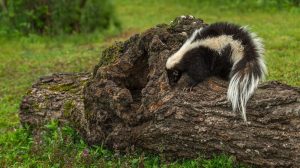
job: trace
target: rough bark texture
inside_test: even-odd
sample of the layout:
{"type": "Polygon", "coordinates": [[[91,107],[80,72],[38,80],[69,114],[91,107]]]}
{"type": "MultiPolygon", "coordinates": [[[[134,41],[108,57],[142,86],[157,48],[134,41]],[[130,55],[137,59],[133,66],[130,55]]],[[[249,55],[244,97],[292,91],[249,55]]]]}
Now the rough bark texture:
{"type": "Polygon", "coordinates": [[[186,75],[181,79],[178,86],[172,89],[168,86],[167,77],[164,69],[166,59],[180,47],[187,37],[196,28],[205,26],[202,20],[189,17],[178,17],[169,25],[159,25],[133,37],[126,41],[117,43],[103,52],[100,63],[95,67],[93,75],[87,74],[57,74],[44,78],[36,83],[24,98],[20,111],[21,122],[37,127],[53,118],[66,122],[71,122],[89,144],[103,144],[110,148],[121,151],[125,151],[134,146],[141,149],[157,153],[162,153],[166,156],[192,158],[201,155],[208,157],[217,153],[224,153],[235,156],[238,161],[262,167],[300,167],[300,89],[275,82],[270,82],[262,84],[248,103],[247,109],[248,123],[244,123],[239,114],[233,113],[230,104],[226,99],[226,94],[228,83],[216,78],[211,78],[197,85],[191,93],[181,90],[185,87],[186,75]]]}

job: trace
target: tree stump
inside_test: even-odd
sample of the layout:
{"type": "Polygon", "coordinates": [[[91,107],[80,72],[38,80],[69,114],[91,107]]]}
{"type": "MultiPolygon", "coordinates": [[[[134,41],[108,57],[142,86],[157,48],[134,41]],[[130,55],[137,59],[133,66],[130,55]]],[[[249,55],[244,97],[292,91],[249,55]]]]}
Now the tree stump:
{"type": "Polygon", "coordinates": [[[114,150],[125,151],[133,147],[175,158],[193,158],[201,155],[209,158],[213,154],[223,153],[235,156],[238,161],[260,167],[300,167],[300,88],[290,86],[274,81],[261,84],[247,104],[248,123],[244,122],[239,114],[235,114],[226,98],[228,82],[213,77],[197,85],[192,92],[182,91],[188,77],[184,75],[175,88],[171,88],[168,84],[165,69],[165,62],[170,55],[177,51],[194,29],[206,26],[202,20],[189,16],[182,16],[175,19],[170,25],[162,24],[134,36],[123,42],[119,42],[105,50],[102,54],[100,62],[95,66],[93,74],[85,73],[57,74],[42,78],[30,89],[22,102],[20,109],[21,123],[37,128],[52,119],[57,119],[63,123],[67,122],[72,124],[89,144],[102,144],[114,150]]]}

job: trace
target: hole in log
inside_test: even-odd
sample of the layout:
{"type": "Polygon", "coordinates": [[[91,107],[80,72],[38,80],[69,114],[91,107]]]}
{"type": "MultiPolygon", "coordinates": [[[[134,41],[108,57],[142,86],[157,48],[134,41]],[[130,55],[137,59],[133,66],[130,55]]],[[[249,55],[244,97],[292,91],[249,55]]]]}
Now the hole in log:
{"type": "Polygon", "coordinates": [[[146,56],[142,56],[144,57],[140,57],[135,63],[135,67],[129,72],[129,76],[126,79],[125,83],[125,87],[130,90],[133,100],[134,104],[139,106],[141,102],[141,91],[146,85],[148,81],[148,75],[149,71],[148,62],[148,57],[146,56]]]}

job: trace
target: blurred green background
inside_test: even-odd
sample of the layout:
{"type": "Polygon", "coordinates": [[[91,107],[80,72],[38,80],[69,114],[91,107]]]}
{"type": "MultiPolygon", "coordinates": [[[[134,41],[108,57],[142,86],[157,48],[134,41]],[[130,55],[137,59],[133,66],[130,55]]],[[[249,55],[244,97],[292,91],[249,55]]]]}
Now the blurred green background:
{"type": "Polygon", "coordinates": [[[169,23],[177,16],[190,14],[203,19],[207,23],[212,23],[218,21],[226,21],[248,26],[265,40],[266,52],[265,56],[269,72],[267,80],[277,80],[295,86],[300,86],[300,18],[300,0],[161,0],[0,0],[0,106],[0,165],[4,167],[137,167],[142,162],[148,167],[224,167],[243,166],[234,162],[233,156],[217,155],[209,161],[200,157],[194,160],[180,160],[173,162],[166,162],[163,156],[146,154],[144,155],[142,151],[132,155],[120,156],[100,146],[88,147],[81,139],[74,130],[68,127],[58,128],[57,123],[53,122],[45,126],[45,134],[41,144],[36,144],[27,129],[20,127],[18,112],[20,102],[27,89],[41,76],[57,72],[74,72],[91,71],[96,62],[100,59],[101,51],[116,40],[125,40],[133,34],[141,32],[159,23],[169,23]]]}

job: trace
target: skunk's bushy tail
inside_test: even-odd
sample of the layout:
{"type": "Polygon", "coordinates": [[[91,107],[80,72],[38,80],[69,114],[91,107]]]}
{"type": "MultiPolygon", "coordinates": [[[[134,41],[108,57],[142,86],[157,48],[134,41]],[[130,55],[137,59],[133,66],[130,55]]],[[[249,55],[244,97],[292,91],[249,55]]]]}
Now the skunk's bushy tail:
{"type": "Polygon", "coordinates": [[[249,52],[253,55],[247,55],[248,53],[241,59],[234,63],[231,72],[231,77],[227,95],[228,100],[232,103],[232,107],[234,111],[241,111],[244,121],[247,121],[246,112],[246,106],[247,102],[251,96],[254,92],[258,85],[260,80],[262,80],[267,72],[266,71],[266,67],[263,58],[263,46],[260,38],[256,37],[256,34],[251,34],[254,46],[254,52],[249,52]]]}

